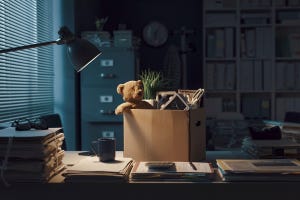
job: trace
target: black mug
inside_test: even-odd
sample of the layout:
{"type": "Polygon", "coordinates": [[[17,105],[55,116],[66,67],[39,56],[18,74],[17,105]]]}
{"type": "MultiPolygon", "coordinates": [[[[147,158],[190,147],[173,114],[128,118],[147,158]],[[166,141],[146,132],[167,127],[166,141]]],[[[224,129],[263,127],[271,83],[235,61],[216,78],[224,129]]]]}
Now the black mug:
{"type": "Polygon", "coordinates": [[[92,141],[91,146],[91,147],[95,154],[99,157],[99,161],[102,162],[106,162],[113,161],[115,160],[116,142],[115,138],[99,138],[95,141],[92,141]]]}

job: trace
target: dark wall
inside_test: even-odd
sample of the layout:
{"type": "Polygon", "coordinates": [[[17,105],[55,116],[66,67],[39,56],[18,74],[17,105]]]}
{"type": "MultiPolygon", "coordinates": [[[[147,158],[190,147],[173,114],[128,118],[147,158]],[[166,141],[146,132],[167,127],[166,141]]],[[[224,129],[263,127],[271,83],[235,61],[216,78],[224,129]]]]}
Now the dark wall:
{"type": "Polygon", "coordinates": [[[112,32],[114,30],[118,29],[118,24],[126,24],[128,29],[134,30],[133,31],[134,36],[141,38],[141,46],[139,51],[140,59],[140,69],[149,68],[160,70],[163,66],[164,57],[169,46],[173,43],[180,48],[180,31],[184,26],[186,30],[192,30],[194,34],[189,34],[186,40],[188,44],[186,47],[194,51],[186,53],[187,63],[187,76],[188,83],[187,88],[192,89],[203,87],[202,84],[202,2],[198,0],[132,0],[128,1],[106,0],[75,0],[75,21],[76,31],[79,36],[82,31],[95,30],[95,21],[96,17],[102,18],[108,16],[109,18],[104,30],[112,32]],[[169,36],[167,43],[160,47],[151,47],[144,43],[142,39],[142,31],[144,26],[149,22],[154,20],[161,22],[168,28],[169,36]]]}

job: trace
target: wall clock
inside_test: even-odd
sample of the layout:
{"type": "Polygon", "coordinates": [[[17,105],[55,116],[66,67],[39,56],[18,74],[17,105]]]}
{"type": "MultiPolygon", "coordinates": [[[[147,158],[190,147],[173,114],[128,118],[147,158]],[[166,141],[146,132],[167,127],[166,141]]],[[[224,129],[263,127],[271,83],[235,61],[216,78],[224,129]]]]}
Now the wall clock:
{"type": "Polygon", "coordinates": [[[145,26],[143,30],[143,38],[145,42],[149,45],[154,47],[158,47],[166,43],[166,42],[168,38],[168,30],[165,25],[164,25],[161,23],[156,21],[152,21],[145,26]]]}

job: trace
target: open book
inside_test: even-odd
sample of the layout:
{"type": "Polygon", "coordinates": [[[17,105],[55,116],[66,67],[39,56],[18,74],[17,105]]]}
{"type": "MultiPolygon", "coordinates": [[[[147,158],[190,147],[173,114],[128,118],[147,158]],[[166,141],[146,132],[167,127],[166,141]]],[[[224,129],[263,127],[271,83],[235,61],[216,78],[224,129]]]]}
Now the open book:
{"type": "MultiPolygon", "coordinates": [[[[148,164],[150,162],[137,162],[134,166],[131,172],[130,177],[130,181],[183,181],[190,182],[207,181],[214,177],[213,176],[214,171],[211,164],[206,162],[173,162],[174,164],[167,168],[151,168],[148,164]]],[[[156,161],[159,162],[161,161],[156,161]]]]}
{"type": "Polygon", "coordinates": [[[296,159],[248,159],[244,160],[240,159],[234,159],[230,160],[224,159],[217,159],[218,172],[222,179],[226,181],[300,181],[300,161],[296,159]]]}

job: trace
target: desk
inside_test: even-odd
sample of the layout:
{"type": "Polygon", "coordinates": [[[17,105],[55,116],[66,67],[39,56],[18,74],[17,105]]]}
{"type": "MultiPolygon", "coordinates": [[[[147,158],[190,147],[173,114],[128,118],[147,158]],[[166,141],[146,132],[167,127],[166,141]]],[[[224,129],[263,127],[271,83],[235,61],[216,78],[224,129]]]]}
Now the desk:
{"type": "MultiPolygon", "coordinates": [[[[234,199],[244,200],[248,199],[255,200],[265,199],[278,200],[296,200],[300,198],[300,182],[241,182],[229,183],[214,181],[215,182],[195,183],[122,183],[72,183],[60,183],[58,176],[50,182],[52,183],[42,184],[31,183],[21,184],[15,184],[9,188],[0,187],[0,200],[12,199],[49,200],[63,199],[66,200],[73,200],[78,199],[83,200],[87,200],[91,198],[102,200],[121,199],[137,199],[141,200],[148,199],[156,200],[163,196],[165,200],[173,200],[178,199],[182,200],[189,199],[203,199],[211,200],[215,199],[222,200],[236,200],[234,199]]],[[[207,161],[217,158],[235,158],[245,156],[242,152],[217,152],[207,152],[207,161]]],[[[79,152],[67,152],[64,160],[67,164],[81,158],[75,154],[79,152]]]]}

